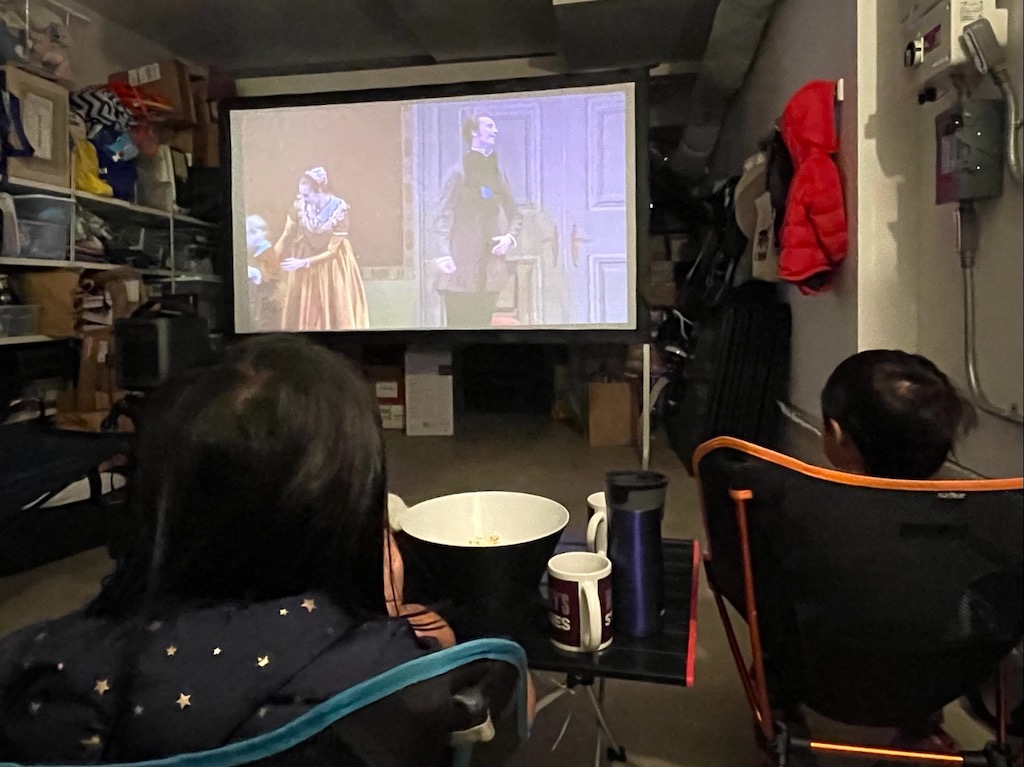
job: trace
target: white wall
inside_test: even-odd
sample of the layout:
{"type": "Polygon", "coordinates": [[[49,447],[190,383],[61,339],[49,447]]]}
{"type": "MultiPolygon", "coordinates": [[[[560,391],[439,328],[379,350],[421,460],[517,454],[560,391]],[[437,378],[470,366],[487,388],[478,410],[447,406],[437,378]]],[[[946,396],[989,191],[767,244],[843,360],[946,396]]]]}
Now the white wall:
{"type": "Polygon", "coordinates": [[[839,167],[843,177],[851,236],[849,253],[831,292],[813,297],[802,296],[792,286],[785,289],[794,314],[790,401],[808,413],[818,413],[820,390],[830,372],[841,360],[857,351],[858,239],[856,235],[858,162],[857,157],[858,85],[856,4],[847,0],[782,0],[766,31],[753,67],[726,120],[712,170],[718,177],[738,173],[744,159],[755,151],[758,140],[769,132],[794,91],[811,79],[844,79],[845,98],[841,114],[839,167]]]}
{"type": "Polygon", "coordinates": [[[858,146],[857,151],[859,193],[857,197],[858,285],[857,338],[858,350],[877,348],[916,349],[918,345],[917,318],[918,305],[916,288],[919,265],[919,249],[915,242],[922,191],[917,158],[919,151],[917,132],[906,128],[922,118],[915,92],[904,85],[903,42],[898,3],[891,0],[858,0],[858,146]]]}
{"type": "MultiPolygon", "coordinates": [[[[859,0],[858,29],[861,122],[858,151],[859,187],[858,349],[899,348],[918,352],[931,359],[966,391],[967,387],[963,351],[962,275],[955,249],[953,205],[935,206],[935,116],[951,104],[955,95],[948,93],[936,103],[921,107],[902,65],[902,21],[914,0],[859,0]]],[[[1024,385],[1024,336],[1022,314],[1022,205],[1022,193],[1006,176],[1003,196],[997,201],[978,204],[983,240],[977,269],[978,321],[978,351],[981,379],[990,398],[1002,406],[1022,405],[1024,385]]],[[[965,466],[985,476],[1019,474],[1024,470],[1021,428],[979,412],[979,428],[958,447],[956,459],[965,466]]],[[[1021,39],[1022,3],[1009,1],[1010,25],[1009,66],[1019,93],[1022,67],[1021,39]]]]}
{"type": "MultiPolygon", "coordinates": [[[[1003,196],[997,200],[977,204],[982,234],[976,269],[978,362],[980,379],[989,399],[1003,407],[1024,405],[1024,307],[1021,294],[1024,283],[1024,235],[1022,231],[1023,192],[1005,175],[1003,196]]],[[[936,103],[920,109],[920,117],[915,126],[918,142],[917,159],[921,181],[917,229],[910,235],[919,252],[920,268],[917,286],[919,352],[930,358],[966,389],[963,349],[961,272],[956,252],[951,205],[934,205],[934,167],[935,161],[934,116],[950,105],[951,96],[936,103]]],[[[980,427],[958,450],[959,461],[986,475],[1020,475],[1024,469],[1024,429],[979,412],[980,427]]],[[[1024,6],[1019,0],[1008,0],[1004,5],[1009,11],[1008,65],[1018,94],[1022,93],[1022,46],[1024,6]]]]}

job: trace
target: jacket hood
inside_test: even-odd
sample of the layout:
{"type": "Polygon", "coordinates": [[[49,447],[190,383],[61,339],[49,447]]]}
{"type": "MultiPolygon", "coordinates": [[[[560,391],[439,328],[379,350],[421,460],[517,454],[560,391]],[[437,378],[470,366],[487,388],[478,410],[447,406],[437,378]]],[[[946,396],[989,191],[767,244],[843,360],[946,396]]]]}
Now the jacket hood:
{"type": "Polygon", "coordinates": [[[779,129],[796,167],[816,152],[834,154],[838,149],[835,107],[835,82],[827,80],[815,80],[804,85],[793,95],[786,106],[780,121],[779,129]]]}
{"type": "Polygon", "coordinates": [[[321,595],[311,594],[263,603],[190,609],[142,626],[142,621],[114,622],[77,614],[27,629],[0,642],[0,762],[7,758],[33,763],[97,763],[110,760],[135,761],[209,749],[269,732],[307,712],[311,707],[356,684],[425,652],[406,621],[385,619],[358,625],[321,595]],[[135,663],[135,674],[125,672],[135,663]]]}

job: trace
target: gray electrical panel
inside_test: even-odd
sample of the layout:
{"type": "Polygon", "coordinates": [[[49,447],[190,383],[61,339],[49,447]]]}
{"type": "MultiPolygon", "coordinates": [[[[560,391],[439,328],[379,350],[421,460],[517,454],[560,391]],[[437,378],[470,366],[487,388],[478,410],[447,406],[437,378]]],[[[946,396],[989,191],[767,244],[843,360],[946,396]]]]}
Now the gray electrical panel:
{"type": "Polygon", "coordinates": [[[1003,101],[970,98],[966,97],[936,117],[936,204],[996,198],[1001,195],[1003,182],[1004,120],[1005,105],[1003,101]]]}

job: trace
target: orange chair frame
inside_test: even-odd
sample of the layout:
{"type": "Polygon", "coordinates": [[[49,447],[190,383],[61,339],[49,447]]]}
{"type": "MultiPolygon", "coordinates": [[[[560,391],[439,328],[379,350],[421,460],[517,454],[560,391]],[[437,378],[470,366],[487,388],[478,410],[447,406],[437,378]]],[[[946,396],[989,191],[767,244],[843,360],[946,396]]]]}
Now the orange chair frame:
{"type": "MultiPolygon", "coordinates": [[[[777,725],[769,700],[759,626],[749,534],[747,504],[755,497],[749,489],[731,490],[739,533],[744,585],[744,598],[752,663],[747,666],[723,598],[715,586],[707,565],[713,558],[713,546],[707,534],[707,510],[699,471],[701,458],[717,449],[729,449],[744,453],[808,476],[840,484],[881,489],[933,492],[1024,491],[1024,478],[969,480],[897,480],[855,475],[814,466],[769,449],[733,437],[718,437],[697,447],[692,460],[693,472],[698,485],[705,535],[704,563],[717,608],[763,747],[771,748],[780,766],[784,764],[785,754],[779,754],[777,725]]],[[[965,752],[955,755],[923,751],[864,746],[786,736],[784,747],[807,748],[813,752],[838,754],[869,759],[893,759],[930,764],[991,765],[989,759],[981,752],[965,752]]],[[[996,706],[996,746],[1006,754],[1007,764],[1024,764],[1024,751],[1009,755],[1006,732],[1008,714],[1005,695],[1004,672],[1002,667],[997,675],[996,706]]]]}

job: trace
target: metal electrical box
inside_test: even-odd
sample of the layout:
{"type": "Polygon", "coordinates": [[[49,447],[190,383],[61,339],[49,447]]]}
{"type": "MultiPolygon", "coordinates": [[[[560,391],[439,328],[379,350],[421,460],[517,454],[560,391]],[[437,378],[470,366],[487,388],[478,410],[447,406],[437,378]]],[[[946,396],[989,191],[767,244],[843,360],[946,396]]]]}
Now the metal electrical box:
{"type": "Polygon", "coordinates": [[[997,7],[997,0],[919,0],[903,22],[905,48],[904,63],[911,73],[914,87],[921,88],[934,84],[952,71],[972,66],[970,58],[961,41],[964,27],[982,18],[989,20],[998,44],[1004,47],[1007,43],[1008,11],[997,7]]]}
{"type": "Polygon", "coordinates": [[[936,117],[936,203],[940,204],[970,200],[983,200],[1001,196],[1003,181],[1003,148],[1005,105],[1003,101],[964,98],[936,117]]]}

